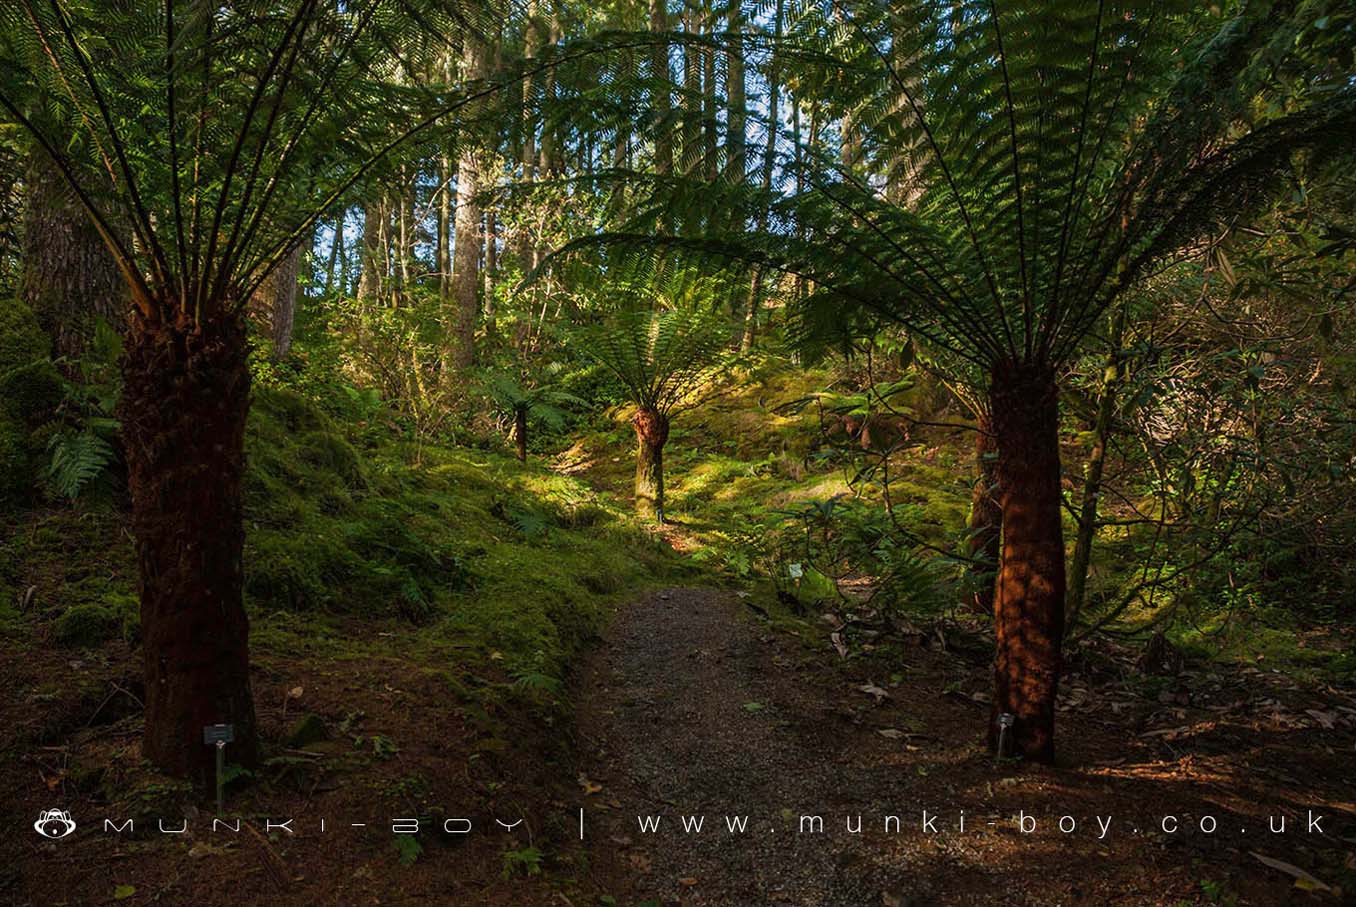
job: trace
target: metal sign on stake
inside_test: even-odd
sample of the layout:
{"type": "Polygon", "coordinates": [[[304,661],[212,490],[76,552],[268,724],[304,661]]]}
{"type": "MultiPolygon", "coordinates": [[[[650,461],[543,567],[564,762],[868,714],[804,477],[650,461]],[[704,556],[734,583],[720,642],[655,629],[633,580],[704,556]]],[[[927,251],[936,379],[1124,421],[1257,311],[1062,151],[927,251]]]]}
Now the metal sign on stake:
{"type": "Polygon", "coordinates": [[[203,727],[203,740],[205,745],[215,745],[215,771],[217,811],[219,815],[224,814],[224,774],[225,762],[224,751],[227,743],[234,742],[234,729],[232,724],[216,724],[203,727]]]}
{"type": "Polygon", "coordinates": [[[1000,731],[997,752],[997,758],[1001,759],[1008,754],[1006,745],[1008,732],[1015,722],[1015,716],[1010,713],[1001,713],[998,717],[998,722],[1000,731]]]}

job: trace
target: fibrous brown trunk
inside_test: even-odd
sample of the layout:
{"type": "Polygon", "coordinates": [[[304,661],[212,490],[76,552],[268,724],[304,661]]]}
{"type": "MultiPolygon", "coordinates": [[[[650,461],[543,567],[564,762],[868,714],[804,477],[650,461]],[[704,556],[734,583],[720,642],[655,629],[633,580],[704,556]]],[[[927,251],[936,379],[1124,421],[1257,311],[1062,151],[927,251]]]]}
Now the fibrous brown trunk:
{"type": "Polygon", "coordinates": [[[635,480],[635,498],[637,513],[642,516],[664,522],[663,448],[669,434],[669,422],[665,414],[653,408],[641,407],[632,418],[638,444],[635,480]]]}
{"type": "Polygon", "coordinates": [[[243,444],[250,385],[244,319],[215,307],[198,325],[133,316],[128,328],[123,368],[125,382],[121,410],[139,568],[140,606],[146,694],[143,754],[162,771],[206,783],[213,773],[214,751],[203,743],[203,727],[221,723],[234,724],[235,741],[227,749],[228,761],[248,767],[257,763],[258,751],[249,675],[248,623],[242,601],[242,510],[243,444]]]}
{"type": "Polygon", "coordinates": [[[994,599],[997,568],[1001,554],[1001,530],[1002,512],[995,492],[996,442],[992,429],[992,423],[987,414],[981,414],[977,420],[974,449],[976,473],[968,522],[968,550],[972,563],[969,569],[975,589],[972,602],[974,612],[982,614],[992,613],[994,599]]]}
{"type": "Polygon", "coordinates": [[[520,407],[515,409],[514,416],[514,437],[517,457],[522,463],[527,461],[527,433],[528,429],[527,418],[527,409],[520,407]]]}
{"type": "Polygon", "coordinates": [[[995,366],[991,377],[990,410],[997,447],[996,478],[1002,517],[1002,551],[994,605],[996,650],[993,713],[989,731],[990,746],[996,748],[1000,739],[999,716],[1007,712],[1015,718],[1005,745],[1005,752],[1048,764],[1054,761],[1054,724],[1057,687],[1061,666],[1065,587],[1064,545],[1062,531],[1057,392],[1054,370],[1047,364],[1006,362],[995,366]]]}
{"type": "Polygon", "coordinates": [[[127,289],[114,260],[100,236],[82,210],[59,172],[43,151],[33,153],[25,177],[27,205],[21,254],[22,265],[18,293],[19,299],[30,307],[53,341],[56,355],[77,359],[83,352],[97,318],[102,317],[117,330],[122,327],[128,300],[127,289]]]}

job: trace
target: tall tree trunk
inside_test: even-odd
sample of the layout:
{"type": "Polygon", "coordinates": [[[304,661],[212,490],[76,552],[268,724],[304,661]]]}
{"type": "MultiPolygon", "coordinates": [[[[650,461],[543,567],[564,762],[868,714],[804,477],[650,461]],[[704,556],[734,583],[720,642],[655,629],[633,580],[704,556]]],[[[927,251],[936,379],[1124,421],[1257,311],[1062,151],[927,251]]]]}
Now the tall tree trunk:
{"type": "Polygon", "coordinates": [[[997,444],[996,478],[1002,515],[1002,552],[994,605],[996,650],[993,713],[989,729],[991,747],[996,747],[1000,737],[998,717],[1006,712],[1016,719],[1009,733],[1009,751],[1041,763],[1054,761],[1054,728],[1056,695],[1061,666],[1065,589],[1065,556],[1062,530],[1057,390],[1054,369],[1045,363],[1004,363],[995,366],[991,376],[990,411],[997,444]]]}
{"type": "Polygon", "coordinates": [[[1105,463],[1107,445],[1115,411],[1117,390],[1120,381],[1122,362],[1121,350],[1127,315],[1126,308],[1123,304],[1117,310],[1111,327],[1110,350],[1099,390],[1093,436],[1093,447],[1085,467],[1075,546],[1070,567],[1068,606],[1068,626],[1073,627],[1086,601],[1086,592],[1092,551],[1097,529],[1098,506],[1105,463]]]}
{"type": "Polygon", "coordinates": [[[527,439],[528,425],[527,420],[528,412],[526,408],[518,407],[514,411],[514,438],[517,458],[522,462],[527,462],[527,439]]]}
{"type": "Polygon", "coordinates": [[[326,270],[326,277],[324,287],[324,295],[328,297],[334,288],[337,276],[339,280],[339,295],[343,295],[344,289],[342,271],[337,275],[336,271],[340,250],[344,243],[344,222],[347,211],[341,211],[336,218],[326,270]]]}
{"type": "Polygon", "coordinates": [[[25,180],[27,203],[22,244],[18,298],[33,310],[43,328],[53,338],[55,354],[75,359],[83,353],[98,317],[105,318],[114,329],[122,329],[128,302],[128,291],[111,254],[68,188],[66,182],[43,151],[31,154],[25,180]]]}
{"type": "Polygon", "coordinates": [[[130,321],[123,365],[125,386],[120,405],[138,560],[145,678],[145,732],[142,753],[161,770],[205,783],[212,776],[214,753],[201,737],[206,724],[234,724],[235,739],[227,751],[230,762],[253,767],[259,758],[249,676],[248,623],[242,600],[244,434],[250,387],[244,319],[214,306],[197,325],[148,319],[136,312],[130,321]]]}
{"type": "Polygon", "coordinates": [[[727,30],[738,37],[731,40],[727,63],[727,105],[726,166],[732,180],[742,184],[745,175],[746,157],[746,123],[747,117],[743,38],[744,25],[740,0],[734,0],[730,4],[727,15],[727,30]]]}
{"type": "Polygon", "coordinates": [[[997,447],[991,420],[987,413],[980,413],[977,420],[974,448],[976,474],[968,522],[968,552],[973,561],[970,571],[975,590],[972,602],[974,612],[982,614],[993,613],[997,571],[1001,553],[1001,537],[1002,513],[995,489],[997,447]]]}
{"type": "MultiPolygon", "coordinates": [[[[679,171],[684,175],[700,175],[704,142],[701,117],[702,98],[701,71],[702,62],[700,50],[693,43],[684,45],[683,56],[682,145],[679,171]]],[[[695,6],[696,0],[684,0],[683,31],[691,36],[700,32],[699,13],[695,6]]]]}
{"type": "MultiPolygon", "coordinates": [[[[702,117],[704,138],[703,147],[703,154],[705,162],[705,178],[713,183],[719,176],[719,149],[718,121],[716,110],[717,77],[716,72],[716,57],[714,48],[707,46],[701,50],[703,70],[702,89],[702,117]]],[[[715,30],[710,0],[703,0],[701,29],[709,38],[715,30]]]]}
{"type": "MultiPolygon", "coordinates": [[[[458,168],[452,283],[453,327],[453,346],[451,359],[454,369],[465,371],[475,363],[474,337],[479,311],[479,276],[482,241],[481,228],[482,211],[478,200],[481,184],[477,149],[468,147],[461,152],[458,168]]],[[[468,35],[465,40],[462,77],[468,80],[482,79],[486,74],[487,50],[480,41],[468,35]]]]}
{"type": "MultiPolygon", "coordinates": [[[[782,23],[784,11],[784,0],[777,0],[774,15],[774,47],[769,67],[768,84],[768,128],[762,164],[762,175],[761,186],[765,192],[771,189],[776,159],[776,145],[780,123],[779,114],[780,89],[779,82],[779,66],[775,48],[782,35],[782,23]]],[[[764,278],[763,269],[757,268],[754,273],[751,283],[743,333],[739,349],[745,352],[751,350],[755,339],[764,278]]],[[[767,206],[759,205],[758,230],[760,234],[767,230],[767,206]]]]}
{"type": "Polygon", "coordinates": [[[484,259],[483,280],[483,320],[487,334],[494,335],[496,328],[496,311],[494,287],[498,266],[498,250],[496,244],[497,222],[496,212],[489,208],[485,213],[484,259]]]}
{"type": "Polygon", "coordinates": [[[364,219],[359,280],[356,296],[359,303],[370,304],[381,296],[385,282],[385,247],[387,232],[385,224],[387,213],[383,199],[378,198],[364,206],[364,219]]]}
{"type": "Polygon", "coordinates": [[[437,236],[435,240],[435,254],[438,277],[439,298],[443,311],[446,311],[450,296],[451,258],[449,238],[452,225],[453,212],[451,182],[454,175],[450,155],[443,153],[438,157],[440,194],[437,210],[437,236]]]}
{"type": "MultiPolygon", "coordinates": [[[[669,83],[671,78],[667,44],[657,44],[652,48],[650,60],[651,77],[656,84],[652,103],[655,114],[655,172],[660,175],[670,175],[673,168],[673,153],[671,133],[668,121],[671,105],[669,83]]],[[[649,30],[653,33],[662,33],[668,31],[667,0],[649,0],[649,30]]]]}
{"type": "Polygon", "coordinates": [[[635,477],[635,504],[638,515],[664,523],[664,511],[663,448],[668,438],[669,424],[667,416],[654,408],[641,407],[631,419],[637,438],[637,459],[635,477]]]}
{"type": "Polygon", "coordinates": [[[299,243],[258,288],[252,301],[252,308],[260,314],[267,327],[272,345],[271,359],[276,362],[284,360],[290,351],[298,293],[300,265],[304,254],[305,244],[299,243]]]}

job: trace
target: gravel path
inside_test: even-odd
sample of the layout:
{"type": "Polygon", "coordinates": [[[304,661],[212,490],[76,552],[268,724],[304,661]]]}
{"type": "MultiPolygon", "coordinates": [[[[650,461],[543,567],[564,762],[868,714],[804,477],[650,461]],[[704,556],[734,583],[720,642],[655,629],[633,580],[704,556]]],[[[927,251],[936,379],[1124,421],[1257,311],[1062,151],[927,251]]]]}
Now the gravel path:
{"type": "MultiPolygon", "coordinates": [[[[834,708],[829,702],[788,702],[792,666],[777,651],[775,640],[739,614],[739,604],[730,594],[707,590],[675,589],[655,594],[623,612],[589,669],[581,718],[586,780],[603,786],[590,797],[589,826],[595,852],[608,851],[633,886],[621,903],[651,899],[663,904],[726,905],[762,903],[832,905],[882,904],[888,880],[860,865],[843,827],[845,813],[879,811],[880,804],[855,803],[853,779],[844,776],[843,739],[823,713],[834,708]],[[822,814],[826,833],[799,832],[800,816],[822,814]],[[658,832],[642,832],[637,816],[661,816],[658,832]],[[701,832],[683,832],[682,817],[704,816],[701,832]],[[747,832],[730,832],[726,817],[748,816],[747,832]]],[[[887,780],[882,771],[872,788],[887,780]]]]}

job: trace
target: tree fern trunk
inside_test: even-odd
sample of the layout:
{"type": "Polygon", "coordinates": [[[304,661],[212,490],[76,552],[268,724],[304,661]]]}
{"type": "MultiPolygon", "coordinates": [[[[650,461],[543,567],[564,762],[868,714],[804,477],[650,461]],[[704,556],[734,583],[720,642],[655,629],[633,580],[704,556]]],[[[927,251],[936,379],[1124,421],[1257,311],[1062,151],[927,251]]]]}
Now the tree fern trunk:
{"type": "Polygon", "coordinates": [[[660,523],[664,522],[663,448],[667,440],[669,429],[668,416],[652,408],[639,408],[632,420],[638,442],[635,481],[635,499],[637,513],[643,517],[652,518],[660,523]]]}
{"type": "Polygon", "coordinates": [[[201,740],[204,725],[233,723],[236,737],[227,754],[231,762],[247,766],[257,764],[258,751],[249,676],[248,623],[242,601],[242,512],[243,444],[250,385],[243,317],[216,312],[197,325],[134,317],[128,331],[123,368],[125,386],[121,406],[138,559],[146,698],[143,755],[164,772],[205,783],[211,778],[215,753],[201,740]]]}
{"type": "Polygon", "coordinates": [[[991,748],[999,741],[998,715],[1009,712],[1016,720],[1009,733],[1008,752],[1047,764],[1054,761],[1054,727],[1056,694],[1061,665],[1065,587],[1064,546],[1062,532],[1057,396],[1054,369],[1047,364],[999,363],[991,376],[990,409],[997,446],[996,476],[1002,516],[1002,552],[994,605],[996,649],[993,715],[989,730],[991,748]]]}

